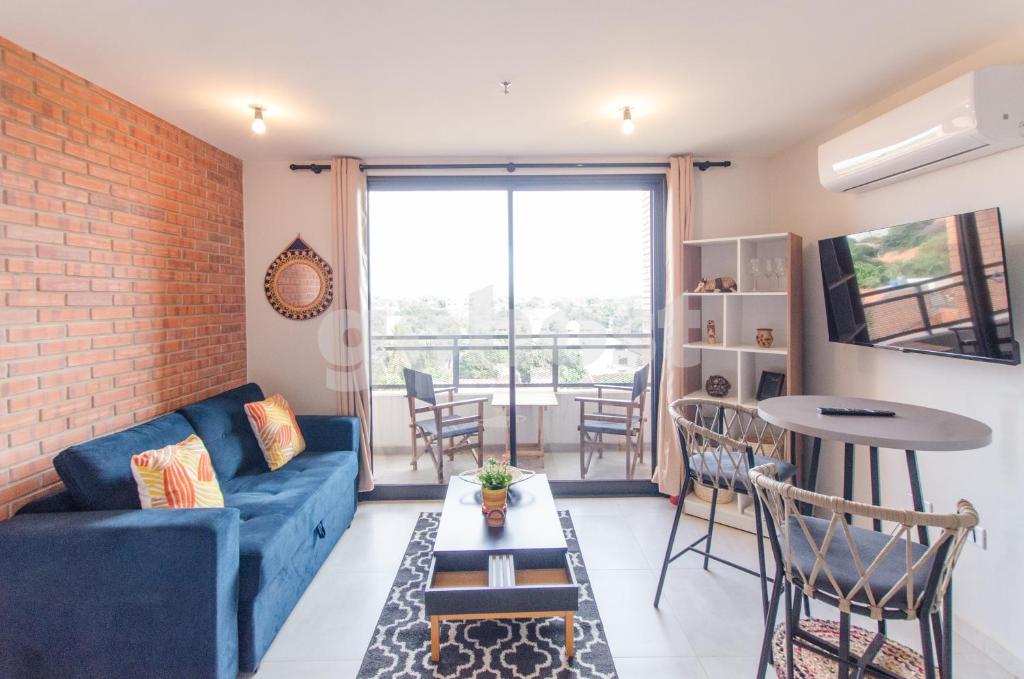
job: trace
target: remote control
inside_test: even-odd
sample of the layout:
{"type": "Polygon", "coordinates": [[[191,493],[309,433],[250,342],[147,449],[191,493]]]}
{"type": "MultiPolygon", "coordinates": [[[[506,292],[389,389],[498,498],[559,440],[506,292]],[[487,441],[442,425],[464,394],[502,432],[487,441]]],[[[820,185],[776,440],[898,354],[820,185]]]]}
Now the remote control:
{"type": "Polygon", "coordinates": [[[817,407],[817,412],[822,415],[841,416],[857,416],[880,417],[894,417],[896,412],[883,410],[851,408],[817,407]]]}

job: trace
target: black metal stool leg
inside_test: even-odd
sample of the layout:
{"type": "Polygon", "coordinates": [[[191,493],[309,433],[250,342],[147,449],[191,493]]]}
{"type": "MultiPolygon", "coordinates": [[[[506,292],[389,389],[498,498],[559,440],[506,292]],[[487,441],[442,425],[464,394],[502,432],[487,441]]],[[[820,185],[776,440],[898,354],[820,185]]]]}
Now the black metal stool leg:
{"type": "MultiPolygon", "coordinates": [[[[906,450],[906,459],[910,481],[911,493],[915,511],[924,511],[923,497],[916,454],[915,450],[906,450]]],[[[918,527],[919,533],[919,540],[921,544],[926,546],[930,544],[926,526],[921,525],[918,527]]]]}
{"type": "Polygon", "coordinates": [[[758,667],[755,679],[764,679],[765,674],[772,655],[772,642],[775,630],[775,626],[774,622],[777,615],[780,601],[783,591],[783,577],[776,577],[772,589],[768,612],[765,623],[765,628],[758,667]]]}
{"type": "Polygon", "coordinates": [[[841,613],[839,625],[839,662],[838,679],[848,679],[851,665],[850,652],[850,613],[841,613]]]}
{"type": "Polygon", "coordinates": [[[922,654],[925,673],[925,679],[935,679],[935,665],[933,651],[933,642],[928,616],[924,615],[919,617],[919,624],[921,639],[922,654]]]}
{"type": "Polygon", "coordinates": [[[705,555],[703,565],[704,570],[708,570],[709,560],[708,554],[711,552],[712,540],[715,524],[715,517],[719,490],[716,485],[713,490],[708,522],[708,531],[705,543],[705,555]]]}
{"type": "MultiPolygon", "coordinates": [[[[793,614],[794,605],[792,587],[791,583],[787,580],[784,585],[785,589],[785,600],[786,606],[785,629],[786,671],[786,678],[791,679],[794,677],[794,673],[793,638],[798,622],[793,614]]],[[[800,604],[796,603],[797,611],[800,604]]]]}
{"type": "MultiPolygon", "coordinates": [[[[815,437],[812,442],[812,448],[810,456],[810,462],[806,478],[804,482],[804,488],[816,493],[817,480],[822,442],[821,438],[815,437]]],[[[812,511],[810,505],[804,504],[801,511],[805,514],[809,514],[812,511]]]]}
{"type": "Polygon", "coordinates": [[[953,585],[951,581],[944,597],[942,618],[943,624],[943,629],[941,647],[941,665],[942,679],[951,679],[953,674],[953,585]]]}
{"type": "MultiPolygon", "coordinates": [[[[755,521],[759,571],[761,588],[763,613],[768,623],[769,606],[769,602],[765,555],[763,530],[762,523],[762,510],[759,499],[756,494],[752,496],[754,505],[755,521]]],[[[778,572],[775,579],[779,579],[778,572]]]]}
{"type": "MultiPolygon", "coordinates": [[[[843,489],[843,496],[845,500],[849,501],[853,500],[854,475],[855,471],[854,463],[855,459],[855,445],[847,442],[844,446],[844,466],[843,489]]],[[[845,514],[845,520],[848,525],[851,524],[852,518],[851,514],[845,514]]]]}
{"type": "Polygon", "coordinates": [[[669,565],[672,555],[672,551],[684,505],[685,498],[689,487],[689,479],[685,478],[681,489],[668,542],[654,601],[654,608],[658,607],[669,565]]]}

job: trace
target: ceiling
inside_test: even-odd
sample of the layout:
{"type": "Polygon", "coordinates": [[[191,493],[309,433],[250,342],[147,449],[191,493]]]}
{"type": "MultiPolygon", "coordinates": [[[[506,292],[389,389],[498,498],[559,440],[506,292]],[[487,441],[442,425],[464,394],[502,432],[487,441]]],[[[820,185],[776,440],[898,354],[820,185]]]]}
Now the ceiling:
{"type": "Polygon", "coordinates": [[[340,0],[176,0],[172,3],[141,0],[4,0],[0,5],[0,33],[242,159],[310,159],[345,153],[370,158],[399,157],[645,156],[684,152],[769,156],[1024,23],[1022,0],[943,0],[791,1],[735,0],[389,0],[385,2],[340,0]],[[260,138],[249,132],[250,102],[266,104],[268,133],[260,138]],[[636,134],[627,137],[619,132],[620,106],[633,105],[636,134]],[[511,94],[503,96],[499,80],[512,80],[511,94]]]}

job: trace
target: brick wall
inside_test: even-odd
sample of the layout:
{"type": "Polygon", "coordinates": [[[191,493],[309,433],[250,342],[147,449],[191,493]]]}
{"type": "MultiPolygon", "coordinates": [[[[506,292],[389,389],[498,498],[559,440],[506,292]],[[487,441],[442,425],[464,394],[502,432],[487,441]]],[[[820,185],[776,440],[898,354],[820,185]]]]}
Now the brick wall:
{"type": "Polygon", "coordinates": [[[245,381],[245,346],[241,161],[48,61],[0,37],[0,355],[0,520],[8,517],[24,502],[58,488],[51,457],[68,445],[136,424],[245,381]]]}

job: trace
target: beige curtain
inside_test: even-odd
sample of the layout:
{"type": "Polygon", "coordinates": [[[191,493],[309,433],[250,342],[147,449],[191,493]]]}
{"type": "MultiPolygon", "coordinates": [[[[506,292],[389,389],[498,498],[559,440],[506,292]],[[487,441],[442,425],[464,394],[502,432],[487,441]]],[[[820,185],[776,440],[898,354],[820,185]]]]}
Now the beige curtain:
{"type": "Polygon", "coordinates": [[[678,440],[673,423],[666,408],[674,400],[684,395],[682,368],[684,357],[682,346],[685,338],[685,306],[682,296],[684,289],[682,242],[694,238],[693,163],[691,155],[671,157],[667,173],[668,205],[666,221],[665,255],[666,259],[665,322],[664,348],[659,396],[660,409],[657,433],[658,464],[652,480],[658,484],[660,492],[673,496],[679,494],[682,483],[682,465],[678,440]]]}
{"type": "Polygon", "coordinates": [[[337,394],[337,414],[358,417],[360,421],[360,492],[374,489],[371,466],[370,425],[368,281],[367,222],[367,190],[365,174],[359,169],[360,159],[337,158],[331,161],[332,199],[332,231],[334,259],[335,288],[333,321],[336,347],[333,386],[337,394]]]}

